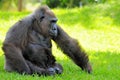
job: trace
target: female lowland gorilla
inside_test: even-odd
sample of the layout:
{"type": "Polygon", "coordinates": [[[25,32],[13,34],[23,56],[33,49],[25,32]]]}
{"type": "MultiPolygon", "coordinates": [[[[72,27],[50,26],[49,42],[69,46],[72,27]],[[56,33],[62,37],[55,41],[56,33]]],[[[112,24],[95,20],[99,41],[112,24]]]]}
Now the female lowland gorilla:
{"type": "Polygon", "coordinates": [[[91,65],[90,65],[88,57],[83,49],[79,46],[77,41],[72,38],[62,29],[56,24],[57,20],[57,19],[52,11],[46,6],[41,6],[43,7],[39,7],[36,11],[19,21],[11,27],[7,34],[3,44],[2,50],[3,49],[5,56],[5,70],[10,71],[15,71],[19,73],[31,74],[36,73],[40,75],[48,75],[61,74],[63,71],[63,69],[61,65],[57,63],[53,55],[52,54],[51,48],[52,48],[51,40],[54,40],[56,44],[60,47],[62,51],[72,59],[75,63],[77,65],[83,70],[87,71],[89,74],[92,70],[91,65]]]}

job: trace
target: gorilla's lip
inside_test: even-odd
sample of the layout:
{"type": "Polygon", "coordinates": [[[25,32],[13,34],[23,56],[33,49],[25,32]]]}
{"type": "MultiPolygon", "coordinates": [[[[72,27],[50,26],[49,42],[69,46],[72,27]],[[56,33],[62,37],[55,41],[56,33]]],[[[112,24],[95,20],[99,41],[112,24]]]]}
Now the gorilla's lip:
{"type": "Polygon", "coordinates": [[[55,37],[57,36],[57,34],[51,33],[50,32],[50,36],[55,37]]]}
{"type": "Polygon", "coordinates": [[[56,34],[50,30],[49,32],[50,36],[55,37],[56,37],[58,33],[56,31],[56,34]]]}

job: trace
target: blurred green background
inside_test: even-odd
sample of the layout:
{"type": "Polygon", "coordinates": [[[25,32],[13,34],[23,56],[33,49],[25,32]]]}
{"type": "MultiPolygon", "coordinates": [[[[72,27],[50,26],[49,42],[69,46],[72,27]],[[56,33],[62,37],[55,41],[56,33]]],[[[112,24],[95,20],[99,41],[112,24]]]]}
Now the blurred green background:
{"type": "Polygon", "coordinates": [[[63,74],[59,75],[52,76],[46,77],[42,76],[40,77],[35,74],[32,76],[28,75],[24,75],[24,76],[17,73],[10,73],[5,71],[3,67],[4,67],[4,63],[5,59],[4,58],[4,54],[1,48],[0,49],[0,80],[40,80],[38,79],[45,80],[96,80],[120,80],[120,75],[119,77],[120,71],[120,0],[0,0],[0,47],[2,47],[2,44],[4,40],[6,34],[9,28],[13,25],[19,20],[30,14],[33,11],[40,5],[45,5],[43,4],[49,5],[49,6],[58,18],[58,22],[57,22],[70,36],[78,40],[89,56],[89,58],[93,68],[93,70],[92,74],[88,74],[83,71],[77,66],[66,56],[57,48],[54,42],[53,43],[53,49],[52,47],[53,54],[56,58],[59,63],[63,65],[64,70],[63,74]]]}
{"type": "Polygon", "coordinates": [[[30,10],[34,9],[35,6],[40,5],[46,4],[47,5],[51,8],[59,8],[57,7],[62,8],[72,8],[79,7],[92,4],[96,4],[107,3],[105,2],[110,3],[118,2],[115,0],[116,1],[112,0],[0,0],[0,9],[3,10],[12,10],[13,11],[18,10],[19,11],[24,10],[28,10],[32,9],[30,10]]]}

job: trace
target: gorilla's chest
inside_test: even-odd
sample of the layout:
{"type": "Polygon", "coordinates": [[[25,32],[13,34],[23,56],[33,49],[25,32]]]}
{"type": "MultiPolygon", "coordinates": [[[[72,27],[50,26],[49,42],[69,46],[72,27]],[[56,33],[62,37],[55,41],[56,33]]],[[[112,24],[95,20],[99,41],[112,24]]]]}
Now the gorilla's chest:
{"type": "Polygon", "coordinates": [[[46,38],[40,34],[34,31],[31,31],[30,35],[29,36],[30,39],[29,40],[30,43],[36,44],[40,45],[44,47],[51,48],[52,47],[51,40],[50,38],[46,38]]]}

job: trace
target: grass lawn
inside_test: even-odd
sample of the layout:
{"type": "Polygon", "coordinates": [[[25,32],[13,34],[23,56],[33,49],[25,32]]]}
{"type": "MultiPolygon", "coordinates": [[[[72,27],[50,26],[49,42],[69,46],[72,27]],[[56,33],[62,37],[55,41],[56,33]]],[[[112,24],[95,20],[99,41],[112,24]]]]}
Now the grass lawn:
{"type": "MultiPolygon", "coordinates": [[[[54,42],[53,43],[53,53],[56,57],[57,61],[63,65],[64,70],[63,74],[59,75],[44,77],[45,76],[40,76],[40,77],[36,75],[31,76],[29,75],[21,75],[17,73],[10,73],[5,71],[3,67],[4,65],[4,56],[2,51],[0,48],[0,80],[120,80],[120,33],[120,7],[119,9],[120,4],[118,3],[104,3],[106,4],[92,5],[86,6],[81,8],[67,9],[53,9],[54,12],[58,18],[58,23],[71,37],[76,38],[86,51],[88,53],[91,63],[93,67],[93,70],[92,74],[87,74],[87,73],[83,71],[77,66],[68,58],[58,49],[57,48],[54,42]]],[[[10,27],[11,26],[20,19],[30,13],[28,12],[24,12],[18,13],[20,12],[4,12],[0,11],[0,47],[2,47],[2,43],[5,37],[5,35],[7,31],[10,27]]]]}

